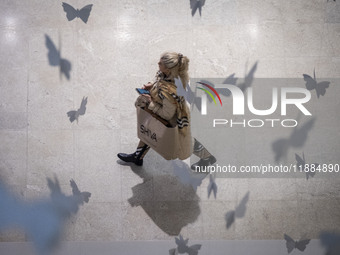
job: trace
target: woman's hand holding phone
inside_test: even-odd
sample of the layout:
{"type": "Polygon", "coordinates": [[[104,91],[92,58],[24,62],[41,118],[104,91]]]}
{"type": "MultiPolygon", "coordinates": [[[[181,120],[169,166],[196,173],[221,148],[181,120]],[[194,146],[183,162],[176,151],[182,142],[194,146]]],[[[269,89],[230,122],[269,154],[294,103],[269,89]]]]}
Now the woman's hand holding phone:
{"type": "Polygon", "coordinates": [[[150,90],[152,87],[154,83],[148,82],[148,83],[143,85],[142,89],[150,90]]]}

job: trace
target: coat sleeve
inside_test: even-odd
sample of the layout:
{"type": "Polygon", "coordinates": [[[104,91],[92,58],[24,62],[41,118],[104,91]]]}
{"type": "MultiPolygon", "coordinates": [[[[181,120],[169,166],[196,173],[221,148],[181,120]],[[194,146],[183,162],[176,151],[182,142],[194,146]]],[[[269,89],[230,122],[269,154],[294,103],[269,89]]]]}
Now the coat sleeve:
{"type": "Polygon", "coordinates": [[[162,118],[166,120],[171,120],[174,116],[176,112],[177,106],[176,108],[176,104],[174,104],[171,102],[166,98],[165,97],[162,101],[163,104],[162,105],[158,103],[153,101],[149,104],[148,109],[152,110],[154,113],[158,115],[162,118]]]}

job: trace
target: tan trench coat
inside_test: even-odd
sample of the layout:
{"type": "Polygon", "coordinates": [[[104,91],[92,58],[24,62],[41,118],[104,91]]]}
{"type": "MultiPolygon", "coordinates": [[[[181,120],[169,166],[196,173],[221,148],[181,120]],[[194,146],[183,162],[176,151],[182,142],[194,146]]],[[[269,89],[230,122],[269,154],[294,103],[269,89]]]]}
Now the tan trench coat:
{"type": "Polygon", "coordinates": [[[179,133],[178,149],[178,158],[182,160],[188,158],[192,154],[193,146],[193,140],[191,136],[190,119],[190,110],[186,102],[183,97],[178,97],[183,100],[179,102],[171,95],[164,90],[164,86],[171,86],[171,91],[177,95],[176,90],[176,86],[173,82],[157,81],[150,91],[151,96],[152,100],[148,107],[148,109],[152,111],[159,116],[164,119],[168,121],[173,126],[177,126],[177,121],[179,114],[180,108],[184,107],[184,111],[187,116],[189,125],[179,133]]]}

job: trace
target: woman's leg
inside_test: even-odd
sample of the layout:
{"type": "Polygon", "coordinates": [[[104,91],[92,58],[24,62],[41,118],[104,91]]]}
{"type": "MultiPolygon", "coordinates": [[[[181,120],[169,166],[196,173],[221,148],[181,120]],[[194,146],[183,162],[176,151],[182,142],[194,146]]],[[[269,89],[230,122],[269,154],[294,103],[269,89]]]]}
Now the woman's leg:
{"type": "Polygon", "coordinates": [[[121,153],[117,154],[118,157],[125,162],[132,162],[139,166],[142,166],[143,164],[143,159],[147,152],[149,151],[150,147],[146,144],[140,140],[140,141],[135,152],[131,154],[121,153]]]}
{"type": "Polygon", "coordinates": [[[199,157],[200,159],[198,162],[191,165],[191,169],[196,170],[201,167],[208,166],[213,164],[216,162],[216,158],[198,141],[194,138],[193,153],[195,155],[199,157]]]}
{"type": "Polygon", "coordinates": [[[141,160],[143,160],[144,156],[146,155],[150,148],[149,146],[140,140],[135,153],[136,153],[136,157],[141,160]]]}

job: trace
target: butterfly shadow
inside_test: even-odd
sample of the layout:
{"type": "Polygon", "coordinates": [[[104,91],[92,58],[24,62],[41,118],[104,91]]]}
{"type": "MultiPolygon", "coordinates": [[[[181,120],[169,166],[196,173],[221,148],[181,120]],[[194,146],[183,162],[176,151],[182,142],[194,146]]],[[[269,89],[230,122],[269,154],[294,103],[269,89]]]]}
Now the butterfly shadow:
{"type": "MultiPolygon", "coordinates": [[[[72,68],[71,62],[65,59],[61,58],[61,55],[60,50],[58,51],[55,45],[49,36],[45,34],[45,44],[48,50],[48,54],[47,55],[50,66],[55,66],[59,67],[60,78],[62,74],[69,80],[70,78],[70,72],[72,68]]],[[[59,43],[60,49],[61,47],[61,43],[59,43]]]]}
{"type": "Polygon", "coordinates": [[[298,170],[298,171],[307,173],[306,174],[306,178],[307,180],[312,177],[314,177],[317,171],[314,169],[317,169],[319,165],[318,163],[307,164],[305,160],[305,156],[303,152],[302,157],[295,153],[295,158],[297,162],[296,166],[298,170]]]}
{"type": "Polygon", "coordinates": [[[205,2],[205,0],[190,0],[190,7],[192,11],[191,10],[191,14],[193,17],[198,9],[200,16],[202,16],[202,7],[204,6],[205,2]]]}
{"type": "Polygon", "coordinates": [[[207,189],[208,197],[209,199],[212,192],[213,194],[215,199],[216,199],[217,193],[218,188],[216,183],[215,181],[216,177],[212,174],[210,174],[209,177],[210,177],[209,179],[209,183],[207,189]]]}
{"type": "Polygon", "coordinates": [[[296,241],[286,234],[284,234],[284,238],[286,241],[286,246],[288,254],[292,252],[295,249],[300,250],[298,251],[304,252],[311,239],[305,239],[303,238],[298,241],[296,241]]]}
{"type": "Polygon", "coordinates": [[[303,74],[304,79],[306,83],[305,86],[309,91],[315,90],[318,100],[321,94],[322,97],[323,96],[325,95],[327,87],[328,88],[329,88],[330,82],[328,81],[317,82],[315,72],[315,68],[313,74],[314,77],[311,77],[311,76],[307,74],[303,74]]]}
{"type": "Polygon", "coordinates": [[[184,239],[181,234],[179,237],[175,237],[175,241],[177,245],[177,247],[169,250],[169,255],[186,254],[193,255],[197,255],[199,250],[200,250],[202,245],[200,244],[191,245],[191,246],[188,245],[189,239],[184,239]]]}
{"type": "Polygon", "coordinates": [[[315,118],[312,119],[306,122],[300,127],[298,126],[294,128],[294,129],[288,138],[282,138],[277,140],[272,143],[272,149],[275,155],[275,162],[279,162],[282,158],[286,158],[289,149],[292,148],[300,148],[306,143],[307,139],[309,133],[313,127],[315,122],[315,118]]]}
{"type": "Polygon", "coordinates": [[[75,121],[76,120],[78,124],[78,120],[79,116],[85,115],[87,102],[87,97],[83,97],[80,107],[78,110],[72,110],[68,112],[67,111],[67,116],[68,116],[71,123],[75,121]]]}
{"type": "Polygon", "coordinates": [[[228,211],[225,215],[226,224],[226,228],[229,229],[233,223],[234,223],[236,218],[242,218],[245,216],[246,210],[246,205],[249,199],[249,196],[250,192],[248,191],[241,201],[234,210],[228,211]]]}
{"type": "Polygon", "coordinates": [[[255,73],[257,69],[258,62],[257,60],[250,70],[248,74],[245,75],[244,81],[237,85],[244,93],[247,89],[247,88],[251,87],[254,80],[255,73]]]}
{"type": "Polygon", "coordinates": [[[132,187],[133,196],[127,200],[132,207],[141,206],[146,213],[160,229],[170,236],[178,236],[184,226],[195,222],[200,214],[199,198],[196,193],[196,191],[191,184],[190,180],[187,184],[183,184],[181,180],[176,176],[168,174],[155,174],[151,173],[144,167],[131,166],[132,171],[142,178],[143,182],[132,187]]]}
{"type": "Polygon", "coordinates": [[[59,245],[63,232],[65,223],[70,216],[77,213],[81,204],[89,202],[90,195],[92,194],[88,192],[81,192],[78,188],[74,180],[69,181],[72,188],[72,195],[68,196],[63,193],[60,187],[58,179],[55,176],[54,180],[47,178],[48,187],[50,191],[50,196],[51,197],[29,202],[23,201],[17,198],[8,192],[6,187],[0,182],[0,195],[1,207],[6,208],[6,210],[2,210],[0,217],[0,230],[7,229],[13,227],[21,227],[32,241],[39,255],[49,254],[59,245]]]}
{"type": "Polygon", "coordinates": [[[79,10],[80,9],[76,9],[70,5],[64,2],[63,1],[62,5],[67,17],[68,21],[71,21],[76,18],[79,18],[86,24],[89,18],[92,8],[93,4],[90,4],[85,6],[79,10]]]}

